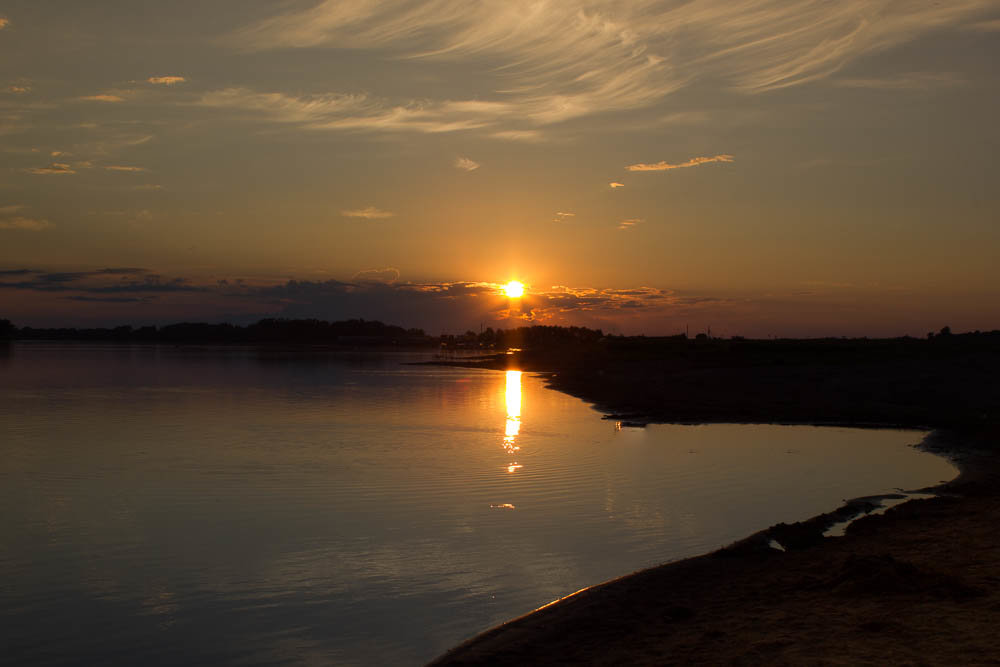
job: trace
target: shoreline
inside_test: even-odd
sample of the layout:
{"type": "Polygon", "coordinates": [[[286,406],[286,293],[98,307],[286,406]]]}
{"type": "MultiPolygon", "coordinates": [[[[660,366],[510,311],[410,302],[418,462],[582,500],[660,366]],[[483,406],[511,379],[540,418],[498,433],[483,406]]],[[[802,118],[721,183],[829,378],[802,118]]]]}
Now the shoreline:
{"type": "MultiPolygon", "coordinates": [[[[470,638],[428,664],[432,665],[514,664],[763,664],[836,663],[993,664],[1000,653],[1000,639],[992,628],[1000,626],[1000,539],[992,530],[1000,511],[1000,462],[996,453],[1000,429],[991,425],[955,428],[919,426],[912,423],[853,423],[849,420],[743,420],[713,419],[669,420],[642,410],[617,411],[582,389],[582,382],[557,382],[558,373],[523,367],[544,376],[549,387],[583,399],[608,419],[646,423],[776,423],[835,427],[898,428],[926,431],[917,448],[946,458],[960,471],[952,480],[906,493],[934,493],[932,498],[911,498],[874,514],[875,502],[890,495],[856,498],[833,510],[794,524],[779,523],[709,553],[648,568],[573,593],[470,638]],[[831,525],[849,521],[842,537],[824,537],[831,525]]],[[[495,357],[492,364],[442,363],[501,370],[495,357]]]]}
{"type": "Polygon", "coordinates": [[[796,524],[777,524],[713,552],[641,570],[579,591],[472,637],[433,661],[430,665],[511,664],[796,664],[802,662],[953,664],[992,663],[1000,653],[1000,638],[990,631],[1000,619],[1000,541],[993,534],[993,519],[1000,509],[996,488],[1000,472],[996,457],[955,433],[934,430],[918,447],[947,448],[960,473],[953,479],[931,488],[938,496],[908,500],[879,514],[867,514],[851,521],[842,537],[821,536],[832,516],[866,498],[854,499],[836,510],[796,524]],[[927,618],[948,618],[947,632],[929,627],[927,618]],[[951,549],[964,539],[977,549],[951,549]],[[786,550],[772,548],[769,541],[776,538],[786,550]],[[978,569],[970,578],[970,564],[978,569]]]}

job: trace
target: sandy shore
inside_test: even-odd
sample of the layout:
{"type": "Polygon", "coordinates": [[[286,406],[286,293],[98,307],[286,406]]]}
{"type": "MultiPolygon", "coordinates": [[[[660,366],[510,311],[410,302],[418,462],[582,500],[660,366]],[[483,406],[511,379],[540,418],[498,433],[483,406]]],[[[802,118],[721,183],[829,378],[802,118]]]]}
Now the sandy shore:
{"type": "Polygon", "coordinates": [[[995,453],[1000,434],[995,428],[973,432],[933,432],[923,446],[955,461],[963,473],[955,480],[936,489],[939,497],[906,502],[882,514],[862,517],[849,526],[844,537],[822,538],[831,515],[790,526],[780,524],[718,552],[646,570],[585,590],[473,638],[432,663],[436,665],[621,664],[814,664],[943,665],[1000,664],[1000,467],[995,453]],[[778,538],[786,552],[768,547],[771,538],[778,538]]]}

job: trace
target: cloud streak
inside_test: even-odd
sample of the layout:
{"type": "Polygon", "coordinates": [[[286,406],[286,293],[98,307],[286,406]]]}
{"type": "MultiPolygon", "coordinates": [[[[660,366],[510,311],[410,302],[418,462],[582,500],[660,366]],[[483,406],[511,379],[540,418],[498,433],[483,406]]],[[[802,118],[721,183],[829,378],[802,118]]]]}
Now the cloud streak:
{"type": "Polygon", "coordinates": [[[166,280],[160,275],[141,268],[123,267],[87,271],[65,272],[49,272],[26,269],[12,270],[0,272],[0,277],[17,276],[17,280],[0,280],[0,289],[25,290],[54,293],[77,293],[81,295],[152,294],[180,292],[200,293],[209,292],[211,288],[192,284],[184,278],[177,278],[166,280]]]}
{"type": "Polygon", "coordinates": [[[342,216],[351,218],[374,219],[383,219],[392,217],[396,214],[392,212],[381,210],[373,206],[369,206],[361,209],[340,211],[342,216]]]}
{"type": "Polygon", "coordinates": [[[0,220],[0,230],[8,230],[31,231],[35,232],[44,230],[53,226],[48,220],[22,217],[15,217],[7,220],[0,220]]]}
{"type": "Polygon", "coordinates": [[[626,166],[625,169],[632,172],[662,171],[692,167],[715,162],[729,163],[734,161],[733,155],[721,154],[710,157],[695,157],[681,163],[673,164],[662,161],[655,163],[639,163],[626,166]]]}
{"type": "Polygon", "coordinates": [[[70,175],[78,173],[67,163],[52,163],[46,167],[32,168],[27,169],[29,172],[36,175],[70,175]]]}
{"type": "Polygon", "coordinates": [[[891,91],[902,91],[913,90],[924,91],[939,88],[953,87],[967,83],[966,79],[959,74],[952,72],[917,72],[904,74],[893,77],[863,78],[848,78],[836,80],[834,84],[840,87],[854,88],[875,89],[891,91]]]}
{"type": "Polygon", "coordinates": [[[84,101],[90,101],[108,103],[118,103],[126,101],[123,97],[111,94],[95,94],[97,95],[83,96],[77,99],[84,101]]]}
{"type": "Polygon", "coordinates": [[[371,283],[392,284],[399,280],[400,272],[398,269],[389,267],[378,269],[368,269],[360,271],[352,277],[352,281],[367,283],[371,283]]]}
{"type": "Polygon", "coordinates": [[[147,79],[147,82],[156,85],[172,86],[177,84],[186,82],[186,78],[182,76],[152,76],[147,79]]]}
{"type": "Polygon", "coordinates": [[[456,168],[471,172],[480,168],[480,164],[466,157],[458,157],[454,164],[456,168]]]}

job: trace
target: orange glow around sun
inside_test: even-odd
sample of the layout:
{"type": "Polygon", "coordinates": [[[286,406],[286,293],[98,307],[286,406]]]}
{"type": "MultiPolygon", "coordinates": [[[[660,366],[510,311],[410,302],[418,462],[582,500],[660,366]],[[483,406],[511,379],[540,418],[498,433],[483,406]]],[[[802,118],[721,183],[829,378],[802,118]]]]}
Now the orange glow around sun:
{"type": "Polygon", "coordinates": [[[510,298],[520,298],[524,293],[524,285],[518,281],[509,281],[503,288],[506,295],[510,298]]]}

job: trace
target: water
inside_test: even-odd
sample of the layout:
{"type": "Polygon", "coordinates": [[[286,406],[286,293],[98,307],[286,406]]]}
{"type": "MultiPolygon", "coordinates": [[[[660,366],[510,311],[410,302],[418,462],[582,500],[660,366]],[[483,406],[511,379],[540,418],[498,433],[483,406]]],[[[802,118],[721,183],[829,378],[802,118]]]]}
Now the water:
{"type": "Polygon", "coordinates": [[[526,374],[401,365],[429,353],[299,353],[279,350],[20,344],[0,349],[0,637],[8,663],[419,664],[479,631],[584,587],[654,564],[705,552],[780,521],[795,521],[835,508],[842,499],[937,483],[957,472],[944,460],[908,447],[923,438],[919,432],[741,425],[616,427],[578,400],[545,388],[541,380],[526,374]]]}

